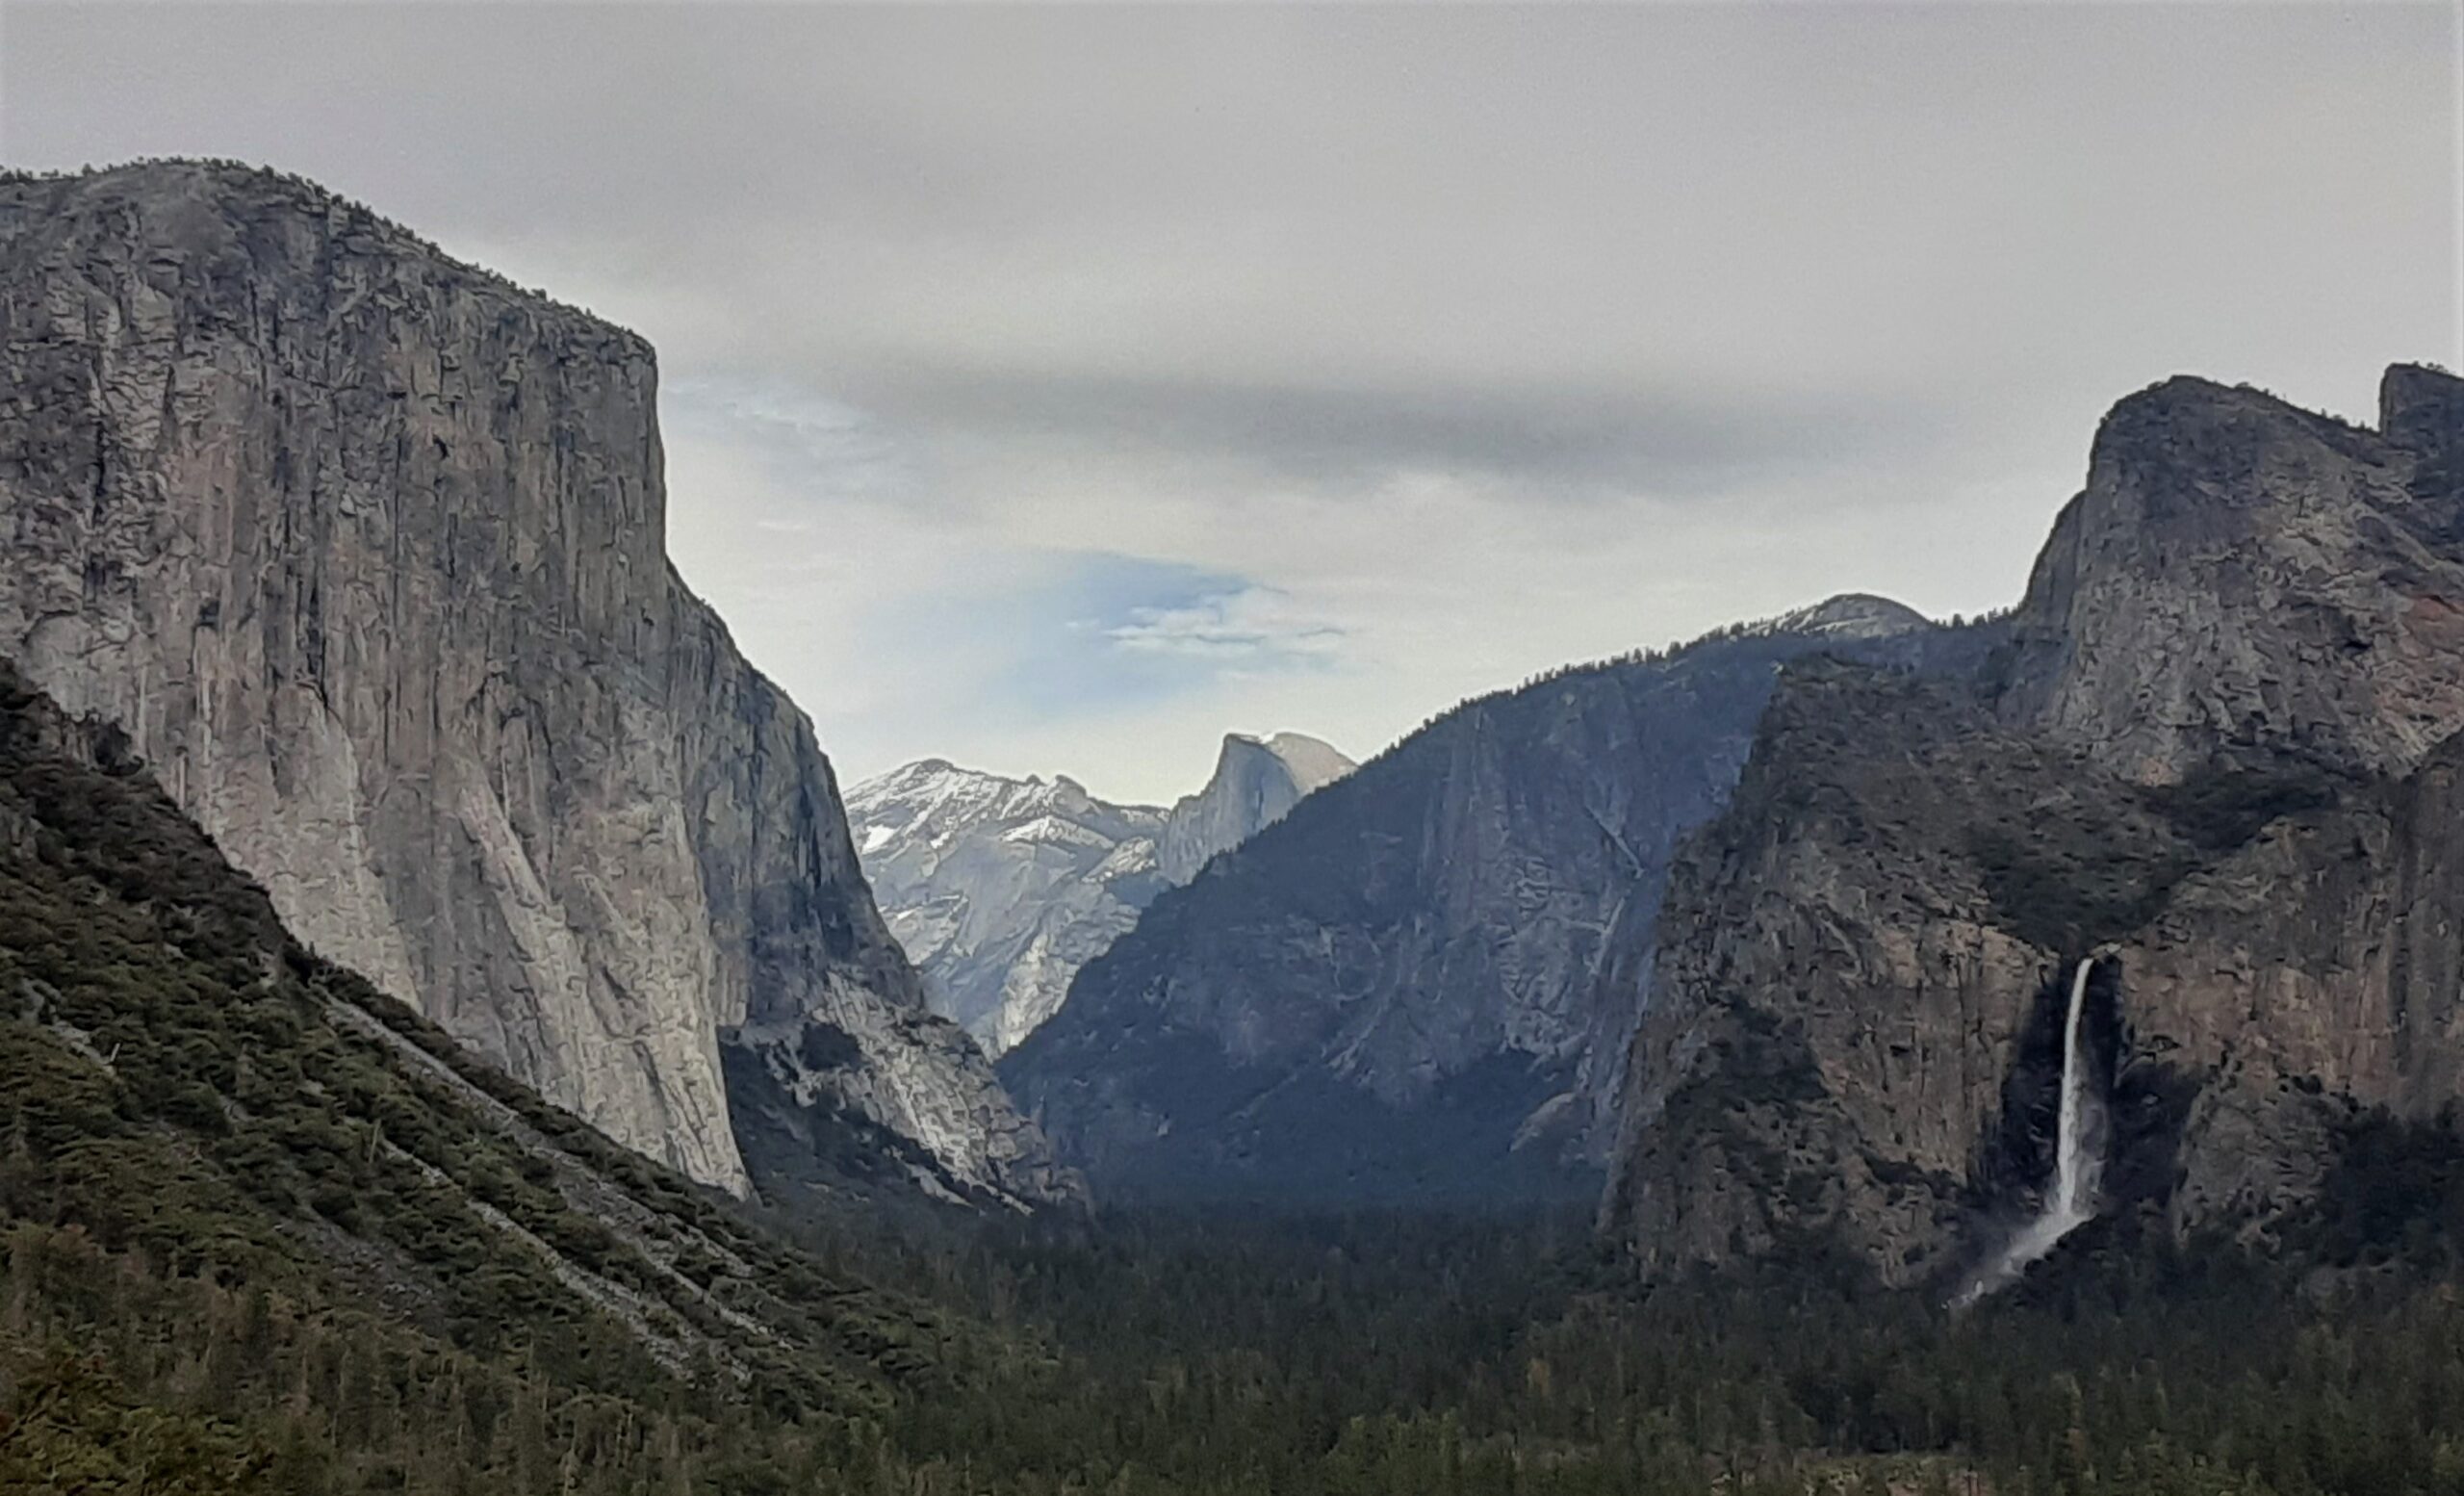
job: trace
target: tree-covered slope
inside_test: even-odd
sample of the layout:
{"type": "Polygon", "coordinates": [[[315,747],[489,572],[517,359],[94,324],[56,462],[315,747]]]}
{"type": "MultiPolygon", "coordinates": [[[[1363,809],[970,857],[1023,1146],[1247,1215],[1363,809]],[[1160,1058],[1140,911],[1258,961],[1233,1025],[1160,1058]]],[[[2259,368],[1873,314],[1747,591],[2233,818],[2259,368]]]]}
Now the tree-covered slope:
{"type": "Polygon", "coordinates": [[[456,1052],[442,1036],[287,939],[263,898],[169,808],[109,730],[73,723],[0,675],[0,1491],[38,1493],[600,1492],[952,1496],[1782,1496],[1872,1491],[2297,1496],[2347,1491],[2450,1493],[2464,1487],[2464,1328],[2456,1295],[2464,1173],[2453,1127],[2357,1116],[2336,1168],[2266,1250],[2118,1249],[2129,1221],[2102,1221],[2019,1290],[1964,1316],[1811,1272],[1665,1283],[1641,1296],[1624,1266],[1594,1260],[1579,1225],[1495,1218],[1019,1220],[1015,1237],[911,1259],[993,1323],[920,1307],[791,1249],[456,1052]]]}
{"type": "Polygon", "coordinates": [[[729,1214],[679,1174],[630,1153],[461,1052],[437,1029],[288,937],[268,901],[154,786],[115,729],[70,719],[13,676],[0,672],[0,1217],[9,1277],[0,1315],[0,1483],[16,1490],[38,1465],[58,1490],[315,1490],[683,1489],[723,1486],[731,1464],[834,1464],[903,1391],[947,1380],[969,1341],[935,1313],[855,1281],[729,1214]]]}

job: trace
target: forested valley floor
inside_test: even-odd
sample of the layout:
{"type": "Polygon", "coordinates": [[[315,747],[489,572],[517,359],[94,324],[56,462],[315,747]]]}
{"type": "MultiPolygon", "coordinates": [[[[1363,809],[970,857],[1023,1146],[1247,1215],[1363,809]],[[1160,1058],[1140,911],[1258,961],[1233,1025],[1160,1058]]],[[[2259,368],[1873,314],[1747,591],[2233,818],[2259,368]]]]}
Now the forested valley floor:
{"type": "Polygon", "coordinates": [[[1219,1496],[1685,1493],[2464,1493],[2464,1144],[2454,1130],[2357,1118],[2322,1200],[2256,1243],[2175,1242],[2160,1219],[2122,1216],[2087,1226],[2017,1286],[1965,1314],[1863,1283],[1810,1242],[1754,1274],[1645,1285],[1578,1209],[1483,1215],[1060,1212],[1008,1222],[960,1215],[893,1237],[853,1209],[826,1222],[757,1218],[615,1146],[459,1051],[437,1029],[290,940],[267,902],[159,792],[108,729],[71,722],[0,672],[0,1492],[59,1496],[399,1492],[1219,1496]]]}
{"type": "Polygon", "coordinates": [[[2245,1253],[2122,1252],[2115,1230],[2093,1233],[2009,1295],[1958,1317],[1921,1297],[1879,1295],[1809,1269],[1637,1293],[1619,1265],[1593,1252],[1579,1219],[1114,1219],[1091,1227],[1023,1229],[874,1265],[994,1326],[1013,1350],[867,1413],[766,1409],[722,1396],[669,1406],[622,1385],[586,1393],[528,1344],[488,1360],[373,1328],[348,1309],[216,1282],[56,1225],[15,1225],[0,1327],[8,1378],[0,1487],[13,1490],[565,1490],[1232,1493],[1958,1492],[2286,1493],[2464,1491],[2464,1315],[2453,1262],[2411,1209],[2378,1214],[2355,1199],[2340,1266],[2296,1269],[2245,1253]],[[94,1482],[60,1479],[64,1450],[94,1460],[94,1482]]]}

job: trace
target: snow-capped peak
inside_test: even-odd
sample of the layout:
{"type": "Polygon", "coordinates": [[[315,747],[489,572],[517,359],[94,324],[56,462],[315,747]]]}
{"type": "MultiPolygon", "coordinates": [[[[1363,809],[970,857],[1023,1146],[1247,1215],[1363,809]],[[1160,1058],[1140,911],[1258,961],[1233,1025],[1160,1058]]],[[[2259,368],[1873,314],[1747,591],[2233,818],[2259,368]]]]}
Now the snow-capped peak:
{"type": "Polygon", "coordinates": [[[1068,776],[1016,778],[961,767],[943,759],[921,760],[855,785],[844,795],[852,834],[879,908],[920,969],[935,1006],[996,1050],[1014,1043],[1059,1007],[1077,969],[1127,929],[1149,899],[1279,816],[1303,795],[1351,769],[1350,761],[1318,738],[1283,732],[1269,738],[1228,735],[1215,776],[1204,790],[1168,810],[1100,801],[1068,776]]]}

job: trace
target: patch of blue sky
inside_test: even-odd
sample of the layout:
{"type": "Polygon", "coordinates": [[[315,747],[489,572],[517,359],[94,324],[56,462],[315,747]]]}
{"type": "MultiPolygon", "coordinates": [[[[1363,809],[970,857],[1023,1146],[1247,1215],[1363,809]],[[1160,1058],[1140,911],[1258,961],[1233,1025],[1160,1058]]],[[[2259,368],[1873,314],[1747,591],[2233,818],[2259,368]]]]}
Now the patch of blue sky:
{"type": "Polygon", "coordinates": [[[917,658],[982,660],[969,688],[974,707],[988,719],[1024,723],[1085,715],[1100,716],[1214,686],[1228,678],[1329,669],[1339,664],[1346,636],[1341,629],[1308,616],[1280,592],[1239,575],[1169,561],[1100,552],[1019,552],[1004,584],[981,588],[961,600],[901,601],[883,626],[917,658]]]}

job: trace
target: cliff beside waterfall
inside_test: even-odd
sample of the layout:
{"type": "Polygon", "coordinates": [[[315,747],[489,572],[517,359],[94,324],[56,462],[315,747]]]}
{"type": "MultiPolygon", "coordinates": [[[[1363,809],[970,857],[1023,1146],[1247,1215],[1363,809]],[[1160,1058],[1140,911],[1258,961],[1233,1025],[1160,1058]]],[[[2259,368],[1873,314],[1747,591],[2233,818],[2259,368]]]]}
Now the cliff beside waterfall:
{"type": "Polygon", "coordinates": [[[1761,725],[1733,802],[1674,863],[1647,1005],[1634,1040],[1604,1225],[1652,1270],[1836,1247],[1891,1283],[1957,1274],[2040,1206],[2052,1176],[2067,974],[2096,953],[2082,1047],[2113,1120],[2100,1211],[2187,1237],[2215,1229],[2263,1239],[2345,1166],[2347,1139],[2372,1121],[2436,1127],[2464,1084],[2464,1004],[2455,979],[2464,912],[2464,857],[2449,835],[2464,751],[2464,383],[2432,369],[2389,370],[2374,429],[2301,411],[2258,392],[2177,378],[2121,402],[2099,431],[2084,491],[2060,515],[2022,602],[1970,669],[1892,673],[1828,662],[1790,671],[1761,725]]]}

